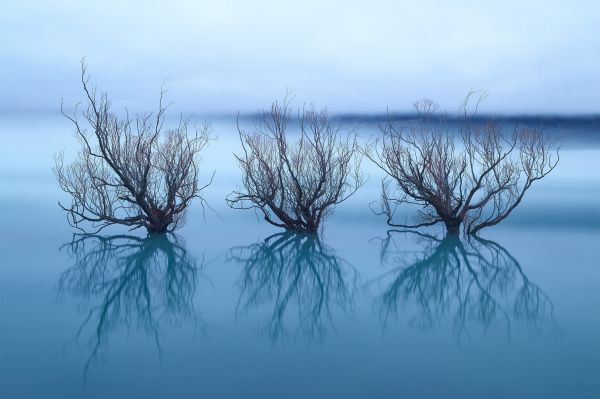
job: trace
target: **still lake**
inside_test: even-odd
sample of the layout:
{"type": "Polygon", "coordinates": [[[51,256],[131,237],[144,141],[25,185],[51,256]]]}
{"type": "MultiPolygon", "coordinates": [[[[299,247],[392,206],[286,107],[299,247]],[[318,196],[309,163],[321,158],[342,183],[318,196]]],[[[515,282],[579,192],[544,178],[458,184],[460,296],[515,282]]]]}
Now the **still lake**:
{"type": "MultiPolygon", "coordinates": [[[[480,239],[454,241],[389,231],[383,218],[371,213],[368,204],[378,199],[381,173],[364,161],[368,183],[353,197],[338,207],[318,239],[285,234],[248,211],[230,210],[223,199],[241,180],[233,155],[240,147],[233,118],[212,121],[216,139],[203,155],[201,178],[207,180],[216,169],[215,182],[203,192],[214,211],[193,204],[185,227],[174,236],[146,238],[143,233],[115,227],[95,237],[75,237],[56,201],[67,199],[56,184],[51,168],[54,154],[66,148],[67,157],[78,148],[69,123],[59,116],[38,114],[0,116],[0,398],[298,397],[525,398],[600,398],[600,122],[565,124],[561,160],[556,170],[532,188],[520,207],[503,223],[483,231],[480,239]]],[[[364,139],[376,131],[375,122],[350,122],[364,139]]]]}

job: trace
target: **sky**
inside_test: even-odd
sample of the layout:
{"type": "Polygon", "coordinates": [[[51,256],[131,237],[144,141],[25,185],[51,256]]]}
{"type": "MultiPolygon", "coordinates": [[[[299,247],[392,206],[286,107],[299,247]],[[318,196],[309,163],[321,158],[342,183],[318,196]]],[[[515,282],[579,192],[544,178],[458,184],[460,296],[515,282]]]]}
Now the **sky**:
{"type": "Polygon", "coordinates": [[[600,114],[600,1],[409,1],[261,1],[32,1],[6,0],[0,6],[0,112],[57,112],[62,98],[67,106],[84,100],[79,79],[81,58],[85,56],[93,81],[112,98],[114,106],[143,111],[155,108],[163,80],[169,89],[167,98],[176,110],[203,116],[252,112],[264,108],[291,89],[295,94],[297,103],[312,103],[336,113],[361,113],[408,112],[416,99],[432,98],[445,110],[453,113],[469,89],[486,89],[490,94],[480,110],[498,114],[600,114]]]}

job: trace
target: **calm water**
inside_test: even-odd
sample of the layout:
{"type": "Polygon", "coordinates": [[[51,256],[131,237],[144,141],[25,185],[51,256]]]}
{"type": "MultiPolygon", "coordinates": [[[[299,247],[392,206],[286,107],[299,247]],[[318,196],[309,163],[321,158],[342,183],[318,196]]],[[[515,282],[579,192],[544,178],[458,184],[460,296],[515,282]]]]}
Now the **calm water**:
{"type": "MultiPolygon", "coordinates": [[[[389,231],[382,219],[369,212],[368,203],[378,198],[379,173],[365,162],[364,166],[371,179],[357,195],[338,207],[319,239],[290,235],[260,221],[252,212],[229,210],[223,200],[240,179],[231,153],[238,150],[233,121],[221,120],[213,124],[219,138],[204,156],[204,178],[217,169],[215,183],[205,191],[214,211],[203,212],[197,203],[189,214],[188,223],[176,236],[145,238],[118,227],[99,236],[75,237],[55,202],[66,197],[57,188],[51,171],[52,155],[66,147],[67,155],[76,149],[69,124],[57,117],[19,116],[0,118],[0,351],[0,397],[95,397],[390,397],[583,398],[600,397],[600,132],[598,125],[568,128],[558,170],[532,189],[522,205],[502,224],[484,231],[480,240],[458,240],[389,231]]],[[[359,126],[361,135],[368,135],[374,126],[359,126]]]]}

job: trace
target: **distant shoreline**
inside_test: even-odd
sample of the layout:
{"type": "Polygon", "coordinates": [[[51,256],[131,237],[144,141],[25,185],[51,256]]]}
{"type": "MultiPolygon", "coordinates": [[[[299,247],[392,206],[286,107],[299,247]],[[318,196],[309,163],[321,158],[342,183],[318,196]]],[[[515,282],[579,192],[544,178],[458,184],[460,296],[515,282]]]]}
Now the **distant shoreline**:
{"type": "MultiPolygon", "coordinates": [[[[600,113],[567,115],[555,114],[505,114],[481,113],[469,118],[472,121],[477,122],[492,121],[504,123],[518,122],[523,123],[541,123],[548,126],[574,125],[581,126],[600,127],[600,113]]],[[[339,122],[370,123],[378,123],[385,122],[389,119],[393,121],[408,121],[421,119],[423,117],[416,113],[397,112],[383,113],[372,113],[330,112],[331,119],[339,122]]],[[[61,117],[59,108],[55,110],[44,109],[18,110],[0,110],[0,118],[46,117],[55,116],[61,117]]],[[[204,114],[194,113],[183,114],[194,119],[214,120],[237,119],[238,113],[208,113],[204,114]]],[[[440,113],[433,116],[434,121],[443,119],[447,122],[461,122],[462,118],[458,114],[440,113]]],[[[240,120],[252,120],[258,118],[258,113],[239,113],[240,120]]],[[[180,113],[172,109],[173,114],[166,119],[179,118],[180,113]]],[[[69,108],[64,110],[69,113],[69,108]]]]}

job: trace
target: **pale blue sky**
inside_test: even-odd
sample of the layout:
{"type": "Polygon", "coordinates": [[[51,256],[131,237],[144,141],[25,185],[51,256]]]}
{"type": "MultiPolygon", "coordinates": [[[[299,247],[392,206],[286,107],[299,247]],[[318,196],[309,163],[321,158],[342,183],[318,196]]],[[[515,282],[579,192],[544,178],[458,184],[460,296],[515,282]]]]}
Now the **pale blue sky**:
{"type": "Polygon", "coordinates": [[[168,99],[175,102],[174,109],[200,114],[247,112],[262,108],[291,88],[299,100],[326,106],[334,112],[385,112],[386,106],[395,111],[408,111],[414,99],[425,97],[436,99],[445,110],[454,111],[460,99],[471,88],[486,88],[491,93],[482,110],[495,113],[600,113],[600,1],[447,1],[281,1],[148,1],[139,3],[116,1],[23,1],[3,2],[0,8],[0,77],[2,81],[0,108],[6,111],[57,110],[62,96],[69,105],[82,99],[78,78],[80,58],[86,56],[94,80],[111,95],[116,106],[124,104],[135,110],[154,106],[161,83],[165,78],[170,88],[168,99]]]}

